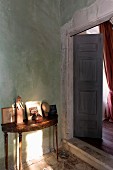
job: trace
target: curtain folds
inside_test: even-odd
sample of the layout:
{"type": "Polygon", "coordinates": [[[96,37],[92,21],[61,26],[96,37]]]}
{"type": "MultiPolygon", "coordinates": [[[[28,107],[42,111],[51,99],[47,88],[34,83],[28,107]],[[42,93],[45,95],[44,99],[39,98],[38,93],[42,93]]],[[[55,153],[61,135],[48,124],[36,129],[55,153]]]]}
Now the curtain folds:
{"type": "Polygon", "coordinates": [[[108,21],[103,23],[100,25],[100,33],[104,34],[103,35],[104,45],[104,63],[106,76],[109,89],[109,92],[107,100],[107,113],[106,111],[107,115],[106,114],[108,120],[109,118],[109,121],[113,122],[113,31],[112,24],[108,21]]]}

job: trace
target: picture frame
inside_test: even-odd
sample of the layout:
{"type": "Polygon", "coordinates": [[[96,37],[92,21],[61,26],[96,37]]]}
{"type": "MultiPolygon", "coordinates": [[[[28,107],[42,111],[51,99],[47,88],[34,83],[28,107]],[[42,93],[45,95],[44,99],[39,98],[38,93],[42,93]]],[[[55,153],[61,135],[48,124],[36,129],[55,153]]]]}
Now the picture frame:
{"type": "Polygon", "coordinates": [[[15,109],[12,107],[8,107],[4,108],[1,108],[2,116],[2,124],[13,123],[15,122],[15,109]]]}
{"type": "Polygon", "coordinates": [[[32,120],[32,115],[35,114],[40,114],[38,115],[42,116],[41,103],[43,102],[39,101],[27,101],[25,104],[27,116],[27,120],[32,120]]]}

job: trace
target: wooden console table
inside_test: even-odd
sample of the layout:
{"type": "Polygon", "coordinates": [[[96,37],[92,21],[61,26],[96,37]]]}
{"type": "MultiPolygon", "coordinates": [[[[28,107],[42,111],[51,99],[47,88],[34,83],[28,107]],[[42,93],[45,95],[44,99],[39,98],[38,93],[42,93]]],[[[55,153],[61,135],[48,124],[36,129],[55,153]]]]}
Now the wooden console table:
{"type": "Polygon", "coordinates": [[[4,138],[5,154],[5,170],[8,170],[8,133],[18,133],[19,135],[19,170],[22,170],[22,134],[23,132],[27,132],[39,130],[50,127],[51,126],[53,126],[55,128],[56,142],[56,148],[57,160],[58,158],[58,142],[57,129],[58,117],[56,114],[56,116],[49,118],[50,117],[46,118],[43,118],[43,121],[39,123],[38,123],[34,121],[28,121],[24,123],[16,125],[15,123],[4,124],[0,125],[2,126],[2,130],[4,133],[4,138]]]}

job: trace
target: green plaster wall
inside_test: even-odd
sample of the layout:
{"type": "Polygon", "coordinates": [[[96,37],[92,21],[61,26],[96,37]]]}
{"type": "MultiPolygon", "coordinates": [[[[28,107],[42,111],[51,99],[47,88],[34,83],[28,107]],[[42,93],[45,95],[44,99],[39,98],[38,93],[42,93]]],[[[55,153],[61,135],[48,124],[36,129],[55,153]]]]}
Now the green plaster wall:
{"type": "MultiPolygon", "coordinates": [[[[0,108],[5,107],[11,106],[16,96],[18,95],[22,96],[23,102],[30,100],[41,100],[45,99],[51,104],[56,104],[60,115],[60,54],[60,20],[59,16],[60,8],[60,4],[59,0],[7,0],[0,0],[0,108]]],[[[4,157],[3,140],[3,134],[0,129],[0,158],[4,157]]],[[[10,154],[13,154],[12,145],[13,135],[10,136],[9,143],[9,148],[10,154]]],[[[44,144],[45,148],[48,147],[48,131],[46,130],[43,136],[47,140],[44,144]]],[[[23,141],[23,151],[25,144],[23,141]]]]}
{"type": "Polygon", "coordinates": [[[89,6],[97,0],[61,0],[60,6],[61,20],[61,25],[63,25],[69,21],[72,17],[73,15],[76,11],[89,6]]]}

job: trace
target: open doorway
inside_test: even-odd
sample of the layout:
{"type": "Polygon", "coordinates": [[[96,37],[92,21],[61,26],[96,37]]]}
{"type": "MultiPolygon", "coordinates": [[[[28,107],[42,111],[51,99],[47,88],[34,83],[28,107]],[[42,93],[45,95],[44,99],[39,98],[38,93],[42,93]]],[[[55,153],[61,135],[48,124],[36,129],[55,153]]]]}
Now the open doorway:
{"type": "MultiPolygon", "coordinates": [[[[74,137],[73,128],[73,122],[74,116],[73,111],[74,113],[73,107],[74,109],[73,96],[73,36],[77,34],[93,27],[107,21],[111,20],[111,19],[113,15],[113,11],[112,9],[110,13],[110,8],[112,5],[108,4],[110,5],[109,8],[106,8],[106,7],[105,3],[103,8],[101,4],[101,10],[102,8],[104,13],[101,13],[100,10],[97,10],[98,8],[95,8],[95,12],[90,15],[91,13],[92,8],[86,8],[86,10],[83,9],[82,11],[78,12],[75,13],[70,21],[62,26],[61,29],[61,48],[62,52],[61,63],[61,103],[62,121],[62,138],[68,140],[73,138],[74,137]],[[109,12],[106,12],[106,9],[108,9],[109,12]]],[[[97,3],[96,6],[97,7],[97,3]]]]}
{"type": "MultiPolygon", "coordinates": [[[[106,79],[104,64],[103,62],[103,106],[102,121],[102,140],[89,138],[79,138],[82,140],[98,148],[103,150],[108,153],[113,155],[113,133],[112,131],[113,127],[113,123],[109,122],[110,121],[105,120],[106,114],[105,116],[106,110],[107,98],[109,91],[106,79]]],[[[81,33],[82,34],[100,34],[99,29],[99,27],[97,26],[95,27],[90,29],[86,31],[81,33]]]]}

